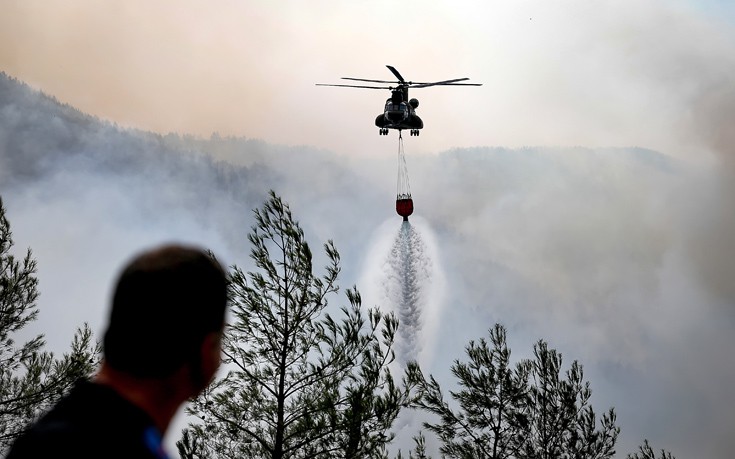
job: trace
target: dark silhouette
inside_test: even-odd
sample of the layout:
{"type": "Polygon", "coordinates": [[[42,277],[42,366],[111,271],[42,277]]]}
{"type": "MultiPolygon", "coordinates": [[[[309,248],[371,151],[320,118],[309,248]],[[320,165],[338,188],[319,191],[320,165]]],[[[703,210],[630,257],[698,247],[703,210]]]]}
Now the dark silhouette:
{"type": "Polygon", "coordinates": [[[114,293],[108,327],[104,337],[103,361],[99,371],[92,381],[81,381],[48,413],[26,431],[11,448],[8,459],[31,457],[138,457],[163,458],[167,457],[160,441],[174,415],[185,401],[199,394],[209,383],[219,366],[221,355],[221,338],[227,301],[227,283],[224,269],[210,256],[199,248],[176,245],[167,245],[144,252],[132,259],[120,275],[114,293]]]}

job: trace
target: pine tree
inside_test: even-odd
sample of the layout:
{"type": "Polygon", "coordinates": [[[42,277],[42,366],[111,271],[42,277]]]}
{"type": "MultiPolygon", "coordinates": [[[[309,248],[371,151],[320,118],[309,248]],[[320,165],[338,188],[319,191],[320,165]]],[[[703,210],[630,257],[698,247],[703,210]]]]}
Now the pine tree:
{"type": "Polygon", "coordinates": [[[394,359],[392,348],[398,322],[393,315],[384,316],[376,309],[370,309],[365,320],[359,293],[354,287],[346,291],[349,307],[341,307],[341,320],[334,319],[327,311],[329,298],[338,292],[339,254],[330,240],[324,247],[328,262],[322,278],[313,273],[311,250],[298,223],[294,219],[288,206],[271,191],[269,200],[254,213],[256,222],[248,237],[252,245],[251,256],[259,271],[246,273],[234,266],[230,276],[232,321],[226,330],[223,345],[226,375],[212,384],[189,410],[203,422],[189,426],[191,435],[201,449],[198,457],[289,458],[360,458],[385,457],[385,445],[394,437],[389,431],[402,405],[407,404],[408,390],[399,388],[387,367],[394,359]]]}
{"type": "Polygon", "coordinates": [[[99,349],[92,341],[92,332],[86,324],[77,331],[71,344],[71,351],[58,359],[51,353],[43,350],[45,343],[43,336],[39,335],[23,344],[15,343],[14,335],[37,318],[38,280],[35,276],[37,264],[29,248],[21,260],[10,253],[13,245],[11,228],[0,197],[0,454],[3,454],[29,423],[45,411],[79,379],[90,374],[96,363],[99,349]]]}
{"type": "MultiPolygon", "coordinates": [[[[407,459],[431,459],[431,457],[427,455],[425,440],[423,433],[418,433],[420,434],[414,437],[413,438],[415,446],[416,447],[408,452],[409,455],[407,459]]],[[[400,450],[394,459],[404,459],[400,450]]]]}
{"type": "Polygon", "coordinates": [[[671,452],[662,449],[660,456],[657,457],[654,450],[650,445],[647,439],[644,439],[644,444],[639,447],[639,452],[627,455],[627,459],[675,459],[671,452]]]}
{"type": "Polygon", "coordinates": [[[545,459],[569,458],[580,459],[612,458],[615,453],[614,447],[620,430],[615,424],[616,416],[613,407],[601,417],[599,430],[594,411],[590,404],[591,391],[589,382],[584,381],[582,366],[576,361],[572,362],[571,368],[566,372],[566,379],[561,377],[562,356],[557,351],[548,348],[547,343],[541,340],[534,345],[534,359],[528,361],[530,367],[530,382],[526,414],[529,420],[528,428],[524,434],[525,439],[524,452],[519,457],[545,459]]]}
{"type": "Polygon", "coordinates": [[[490,344],[483,338],[477,344],[472,340],[465,349],[470,362],[464,363],[456,360],[450,370],[458,380],[460,391],[450,391],[451,397],[459,404],[458,411],[453,410],[443,397],[440,385],[431,375],[427,382],[416,365],[410,366],[409,371],[418,383],[421,397],[416,406],[438,416],[440,420],[438,424],[424,423],[425,427],[436,434],[442,443],[440,452],[450,458],[498,459],[516,457],[523,445],[523,436],[528,422],[525,412],[527,397],[528,364],[512,366],[510,360],[510,350],[507,346],[505,328],[497,324],[490,332],[490,344]]]}
{"type": "Polygon", "coordinates": [[[600,420],[598,429],[596,416],[589,402],[591,395],[589,383],[584,381],[582,367],[575,361],[566,373],[566,379],[561,377],[562,356],[541,340],[534,347],[534,358],[511,365],[509,348],[506,343],[506,329],[499,324],[490,330],[490,345],[483,338],[477,345],[473,340],[466,348],[468,363],[455,361],[451,369],[460,387],[460,391],[450,391],[450,396],[459,406],[455,410],[444,399],[440,386],[431,375],[428,382],[415,364],[409,368],[410,379],[418,385],[421,399],[414,405],[439,417],[438,423],[424,423],[425,427],[437,435],[442,444],[439,451],[447,457],[466,459],[491,459],[514,458],[534,459],[579,458],[601,459],[612,457],[619,429],[615,424],[615,411],[611,408],[600,420]]]}

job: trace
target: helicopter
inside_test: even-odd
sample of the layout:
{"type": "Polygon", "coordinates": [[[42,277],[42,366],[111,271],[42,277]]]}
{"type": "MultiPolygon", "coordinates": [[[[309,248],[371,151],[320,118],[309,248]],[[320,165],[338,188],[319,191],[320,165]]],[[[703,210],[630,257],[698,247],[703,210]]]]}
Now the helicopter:
{"type": "Polygon", "coordinates": [[[470,79],[466,78],[453,79],[434,82],[414,82],[405,80],[394,66],[385,65],[399,81],[390,81],[343,77],[341,79],[363,82],[388,84],[393,86],[378,86],[335,84],[315,84],[319,86],[328,86],[373,89],[387,89],[391,91],[391,97],[387,99],[382,113],[376,117],[375,124],[379,129],[379,135],[387,135],[390,129],[401,131],[405,129],[410,131],[410,136],[418,136],[424,125],[422,120],[416,113],[416,109],[419,105],[419,101],[415,98],[409,99],[409,88],[421,88],[433,86],[482,86],[482,84],[472,83],[459,83],[470,79]]]}

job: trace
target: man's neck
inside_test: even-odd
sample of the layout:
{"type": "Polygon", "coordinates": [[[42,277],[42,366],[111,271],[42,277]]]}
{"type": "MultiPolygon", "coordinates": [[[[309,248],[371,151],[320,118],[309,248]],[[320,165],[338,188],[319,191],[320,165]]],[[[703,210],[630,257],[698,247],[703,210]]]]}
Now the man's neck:
{"type": "Polygon", "coordinates": [[[183,402],[189,398],[186,388],[181,387],[176,382],[178,377],[174,376],[161,379],[155,378],[138,378],[115,369],[103,362],[101,369],[94,378],[94,382],[110,387],[121,396],[141,409],[151,417],[155,425],[163,436],[173,418],[183,402]]]}

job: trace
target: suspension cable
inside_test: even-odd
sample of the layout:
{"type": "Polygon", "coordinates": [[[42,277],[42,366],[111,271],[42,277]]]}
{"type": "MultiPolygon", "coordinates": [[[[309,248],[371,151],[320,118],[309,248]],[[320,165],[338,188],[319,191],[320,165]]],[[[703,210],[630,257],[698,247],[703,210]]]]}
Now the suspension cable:
{"type": "Polygon", "coordinates": [[[399,132],[398,159],[399,160],[397,188],[397,199],[406,199],[411,198],[410,186],[405,156],[404,146],[401,129],[399,132]]]}

